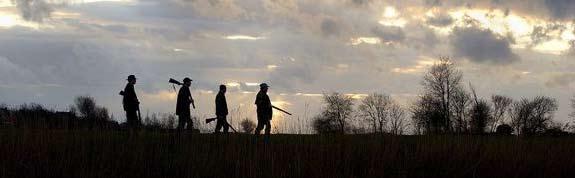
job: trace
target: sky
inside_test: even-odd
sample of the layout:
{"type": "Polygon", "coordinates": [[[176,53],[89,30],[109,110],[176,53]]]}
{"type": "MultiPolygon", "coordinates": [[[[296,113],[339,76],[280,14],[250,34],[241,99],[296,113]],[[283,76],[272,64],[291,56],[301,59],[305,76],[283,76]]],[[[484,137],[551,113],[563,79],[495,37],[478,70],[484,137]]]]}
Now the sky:
{"type": "MultiPolygon", "coordinates": [[[[465,87],[470,83],[476,88],[479,96],[487,99],[493,94],[507,95],[515,99],[542,95],[556,98],[560,106],[554,119],[559,122],[569,122],[570,100],[575,93],[575,2],[569,0],[315,0],[28,0],[0,0],[0,103],[15,105],[26,103],[38,103],[57,110],[66,110],[77,95],[92,95],[99,104],[108,108],[119,122],[125,121],[118,92],[125,86],[127,75],[134,74],[138,79],[137,89],[143,113],[174,113],[176,94],[167,79],[193,78],[192,92],[198,106],[193,112],[196,117],[206,118],[214,116],[214,99],[219,84],[227,84],[231,123],[235,125],[243,118],[255,118],[253,102],[260,82],[271,84],[270,94],[273,104],[293,112],[294,116],[286,116],[275,112],[273,123],[275,132],[309,132],[309,121],[322,107],[321,94],[332,92],[344,93],[356,99],[356,103],[370,93],[387,93],[407,108],[422,91],[421,82],[423,74],[442,56],[450,57],[462,72],[465,87]]],[[[206,129],[214,126],[202,124],[206,129]]]]}

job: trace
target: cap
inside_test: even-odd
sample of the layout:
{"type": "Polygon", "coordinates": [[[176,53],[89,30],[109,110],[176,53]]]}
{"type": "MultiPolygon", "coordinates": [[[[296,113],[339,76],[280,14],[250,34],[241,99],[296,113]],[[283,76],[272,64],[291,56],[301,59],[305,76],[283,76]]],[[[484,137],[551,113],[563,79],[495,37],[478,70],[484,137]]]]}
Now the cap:
{"type": "Polygon", "coordinates": [[[260,84],[260,88],[269,88],[269,85],[265,83],[261,83],[263,84],[260,84]]]}
{"type": "Polygon", "coordinates": [[[127,80],[136,80],[136,79],[135,75],[129,75],[127,80]]]}
{"type": "Polygon", "coordinates": [[[194,80],[190,80],[192,79],[186,77],[186,78],[183,79],[183,82],[190,82],[194,80]]]}

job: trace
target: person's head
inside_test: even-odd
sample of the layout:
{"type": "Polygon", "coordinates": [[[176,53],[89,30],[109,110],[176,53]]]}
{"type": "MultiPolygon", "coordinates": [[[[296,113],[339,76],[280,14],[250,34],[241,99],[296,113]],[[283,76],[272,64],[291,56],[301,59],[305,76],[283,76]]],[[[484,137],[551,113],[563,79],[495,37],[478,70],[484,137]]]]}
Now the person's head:
{"type": "Polygon", "coordinates": [[[220,85],[219,87],[219,91],[223,93],[226,93],[227,89],[226,85],[220,85]]]}
{"type": "Polygon", "coordinates": [[[183,79],[183,82],[184,86],[188,86],[187,87],[191,86],[191,82],[194,80],[190,80],[192,79],[186,77],[186,78],[183,79]]]}
{"type": "Polygon", "coordinates": [[[131,84],[136,84],[136,80],[137,80],[135,76],[136,75],[129,75],[127,81],[131,84]]]}
{"type": "Polygon", "coordinates": [[[266,93],[267,93],[269,87],[270,86],[265,83],[261,83],[263,84],[260,84],[260,90],[266,93]]]}

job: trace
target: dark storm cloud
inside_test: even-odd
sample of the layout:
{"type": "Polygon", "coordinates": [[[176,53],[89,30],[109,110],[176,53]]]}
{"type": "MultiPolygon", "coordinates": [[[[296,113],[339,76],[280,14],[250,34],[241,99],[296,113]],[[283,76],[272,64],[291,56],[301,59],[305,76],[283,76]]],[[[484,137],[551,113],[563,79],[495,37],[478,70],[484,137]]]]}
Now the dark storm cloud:
{"type": "Polygon", "coordinates": [[[498,35],[487,29],[483,29],[476,27],[455,27],[450,37],[450,42],[456,56],[463,57],[477,63],[504,64],[508,64],[518,60],[518,56],[512,52],[509,41],[504,37],[498,35]]]}
{"type": "Polygon", "coordinates": [[[433,50],[434,50],[437,45],[441,43],[441,41],[437,36],[433,30],[426,26],[419,24],[412,24],[414,25],[409,25],[405,28],[410,29],[410,33],[407,34],[406,40],[407,45],[413,47],[414,49],[433,50]]]}
{"type": "Polygon", "coordinates": [[[80,85],[97,86],[107,85],[108,80],[128,69],[126,66],[129,63],[120,57],[128,50],[117,46],[113,43],[99,42],[83,40],[76,40],[74,36],[69,34],[53,35],[31,32],[12,32],[13,36],[0,38],[0,55],[3,59],[3,63],[12,64],[10,68],[25,71],[25,75],[20,73],[18,76],[26,77],[21,80],[12,82],[31,84],[54,84],[72,86],[80,85]]]}
{"type": "Polygon", "coordinates": [[[12,0],[13,3],[15,3],[18,9],[21,14],[22,18],[28,21],[41,22],[46,18],[48,18],[53,10],[53,9],[50,5],[50,4],[43,0],[12,0]]]}
{"type": "Polygon", "coordinates": [[[378,26],[372,29],[372,33],[378,37],[384,42],[400,42],[404,40],[406,35],[405,34],[405,33],[401,27],[393,26],[378,26]]]}
{"type": "Polygon", "coordinates": [[[575,17],[575,1],[571,0],[545,0],[545,4],[548,9],[550,14],[555,18],[567,20],[570,20],[575,17]]]}

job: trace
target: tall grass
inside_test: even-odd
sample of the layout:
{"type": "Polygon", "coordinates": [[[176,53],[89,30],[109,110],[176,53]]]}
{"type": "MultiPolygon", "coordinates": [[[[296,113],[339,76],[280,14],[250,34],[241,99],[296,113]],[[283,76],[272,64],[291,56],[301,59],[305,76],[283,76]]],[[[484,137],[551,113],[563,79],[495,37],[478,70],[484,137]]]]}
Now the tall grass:
{"type": "Polygon", "coordinates": [[[394,136],[372,135],[273,135],[268,143],[264,143],[261,137],[259,141],[252,135],[201,135],[149,132],[134,133],[118,131],[105,131],[97,132],[74,130],[14,130],[0,130],[0,177],[172,177],[573,177],[575,173],[575,139],[570,137],[553,138],[545,137],[522,138],[514,137],[476,136],[394,136]]]}

